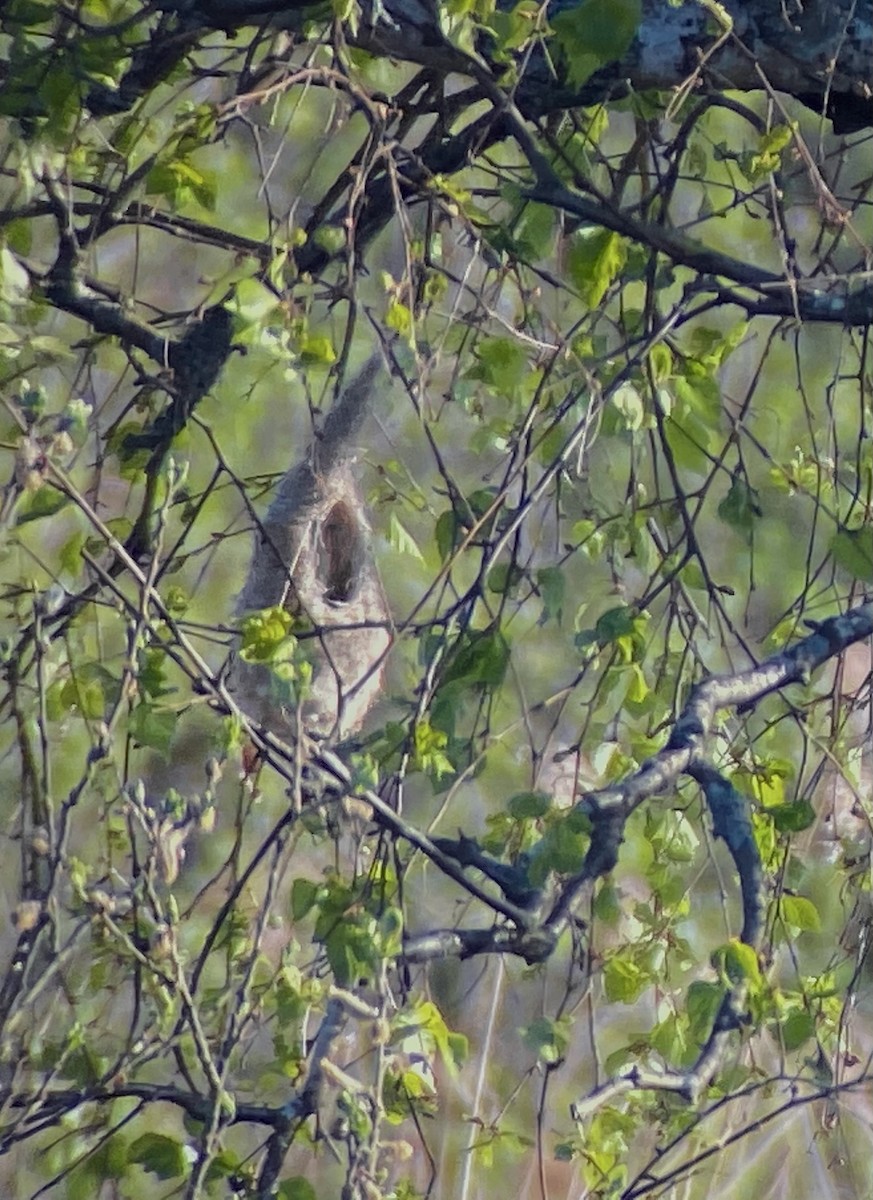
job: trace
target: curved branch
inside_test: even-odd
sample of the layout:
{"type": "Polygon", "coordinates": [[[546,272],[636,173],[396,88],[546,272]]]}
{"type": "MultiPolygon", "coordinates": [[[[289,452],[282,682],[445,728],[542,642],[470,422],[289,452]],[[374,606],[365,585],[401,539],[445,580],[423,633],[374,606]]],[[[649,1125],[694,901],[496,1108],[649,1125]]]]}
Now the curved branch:
{"type": "MultiPolygon", "coordinates": [[[[869,7],[850,0],[833,0],[832,4],[776,5],[767,0],[723,0],[722,6],[732,22],[732,35],[718,40],[713,33],[709,7],[692,0],[673,6],[658,0],[643,0],[641,22],[627,53],[580,82],[573,82],[572,65],[562,54],[535,52],[517,60],[523,71],[514,94],[521,111],[530,118],[562,109],[589,106],[636,91],[676,89],[699,79],[703,61],[709,74],[717,73],[720,86],[743,91],[761,90],[761,70],[772,86],[833,119],[836,132],[849,132],[873,125],[873,101],[868,84],[873,45],[873,21],[869,7]]],[[[355,41],[372,52],[447,71],[458,70],[455,48],[446,40],[437,5],[421,0],[364,0],[355,41]]],[[[297,29],[311,6],[279,0],[213,0],[194,4],[189,0],[166,0],[155,7],[178,16],[187,29],[233,31],[247,26],[268,24],[274,28],[297,29]]],[[[580,0],[552,0],[550,19],[581,9],[580,0]]],[[[490,48],[484,37],[477,49],[487,63],[490,48]]],[[[129,73],[139,79],[144,70],[136,63],[129,73]]],[[[141,54],[154,56],[155,50],[148,46],[141,54]]],[[[500,7],[513,7],[507,0],[500,7]]]]}

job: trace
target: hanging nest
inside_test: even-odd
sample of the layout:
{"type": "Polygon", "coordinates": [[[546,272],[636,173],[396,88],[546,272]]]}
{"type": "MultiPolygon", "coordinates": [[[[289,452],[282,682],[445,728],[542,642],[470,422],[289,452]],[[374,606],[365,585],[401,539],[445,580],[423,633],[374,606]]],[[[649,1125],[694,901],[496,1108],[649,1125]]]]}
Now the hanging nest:
{"type": "Polygon", "coordinates": [[[364,500],[354,475],[353,443],[372,402],[372,385],[382,363],[374,357],[334,406],[305,458],[287,472],[257,532],[251,566],[236,608],[240,616],[279,606],[295,617],[292,629],[312,670],[311,679],[296,698],[280,684],[270,666],[244,661],[236,654],[231,673],[231,688],[240,707],[252,718],[286,740],[299,731],[336,742],[359,728],[382,691],[385,655],[391,640],[390,614],[374,558],[364,500]]]}

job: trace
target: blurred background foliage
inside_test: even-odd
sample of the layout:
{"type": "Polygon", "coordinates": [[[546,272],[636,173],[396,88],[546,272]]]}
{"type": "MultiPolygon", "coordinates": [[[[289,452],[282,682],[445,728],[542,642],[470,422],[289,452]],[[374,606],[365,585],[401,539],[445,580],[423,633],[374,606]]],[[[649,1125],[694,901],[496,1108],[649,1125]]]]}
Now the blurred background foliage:
{"type": "MultiPolygon", "coordinates": [[[[707,753],[748,803],[765,871],[768,916],[761,953],[744,960],[750,1017],[697,1104],[658,1089],[600,1090],[630,1067],[679,1072],[695,1065],[723,996],[741,920],[734,870],[690,778],[628,816],[617,868],[588,885],[548,961],[424,949],[430,933],[508,921],[360,805],[300,806],[300,766],[279,754],[252,768],[244,720],[219,694],[257,518],[279,476],[304,454],[337,389],[376,347],[387,363],[357,455],[375,550],[395,624],[384,696],[354,745],[340,748],[357,785],[374,790],[421,833],[468,837],[540,886],[582,871],[592,828],[574,802],[588,789],[617,784],[662,746],[695,681],[759,664],[823,619],[861,602],[872,575],[869,328],[772,309],[749,267],[859,288],[870,269],[869,133],[843,137],[790,98],[703,88],[682,97],[651,91],[526,122],[530,145],[498,126],[526,53],[576,61],[574,85],[626,51],[640,12],[624,4],[613,28],[594,5],[591,41],[534,6],[446,5],[451,71],[384,58],[355,46],[358,8],[312,6],[278,30],[266,17],[212,26],[192,5],[11,0],[1,12],[0,376],[4,412],[2,542],[4,984],[0,988],[0,1178],[11,1196],[496,1196],[774,1194],[869,1194],[869,651],[857,644],[807,683],[720,719],[707,753]],[[566,187],[636,221],[646,240],[536,198],[531,143],[566,187]],[[665,251],[662,230],[730,257],[732,277],[665,251]],[[482,30],[490,37],[491,89],[482,82],[482,30]],[[230,314],[229,344],[206,318],[230,314]]],[[[260,657],[288,662],[287,627],[273,628],[260,657]]]]}

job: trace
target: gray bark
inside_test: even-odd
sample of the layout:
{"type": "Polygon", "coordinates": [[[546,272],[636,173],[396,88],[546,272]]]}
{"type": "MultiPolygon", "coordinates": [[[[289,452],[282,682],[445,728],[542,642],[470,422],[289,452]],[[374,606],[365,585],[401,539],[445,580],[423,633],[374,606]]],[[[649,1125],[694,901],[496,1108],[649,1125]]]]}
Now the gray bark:
{"type": "MultiPolygon", "coordinates": [[[[870,68],[873,61],[873,2],[866,0],[727,0],[722,6],[733,21],[733,34],[708,58],[721,32],[707,9],[696,0],[673,7],[664,0],[642,0],[643,18],[631,47],[622,60],[608,65],[579,87],[570,86],[551,57],[535,52],[526,64],[514,98],[524,115],[533,116],[568,107],[586,106],[625,94],[629,90],[666,90],[682,86],[706,60],[702,80],[721,90],[761,91],[765,78],[770,86],[831,117],[838,132],[873,126],[873,94],[870,68]]],[[[464,57],[450,44],[440,26],[438,9],[428,0],[364,0],[357,42],[372,51],[443,71],[464,72],[464,57]]],[[[206,4],[181,0],[157,6],[183,15],[186,25],[231,30],[262,22],[285,28],[300,26],[306,6],[278,0],[220,0],[206,4]]],[[[547,10],[550,16],[583,8],[582,0],[554,0],[547,10]]],[[[484,38],[477,49],[487,63],[488,45],[484,38]]]]}

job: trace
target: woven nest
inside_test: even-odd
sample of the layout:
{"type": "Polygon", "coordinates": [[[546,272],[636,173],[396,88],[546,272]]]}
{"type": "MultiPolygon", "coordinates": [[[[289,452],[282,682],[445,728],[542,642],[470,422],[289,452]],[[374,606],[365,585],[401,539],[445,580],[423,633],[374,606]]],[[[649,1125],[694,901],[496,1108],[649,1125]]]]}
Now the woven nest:
{"type": "Polygon", "coordinates": [[[279,605],[300,619],[293,628],[313,669],[311,681],[297,700],[289,701],[269,667],[234,659],[230,683],[238,704],[252,718],[285,739],[298,730],[335,741],[357,731],[382,691],[384,660],[391,638],[390,614],[374,558],[364,501],[355,478],[349,445],[367,410],[372,380],[380,365],[374,359],[336,405],[308,456],[286,474],[256,535],[252,563],[236,609],[242,615],[279,605]]]}

